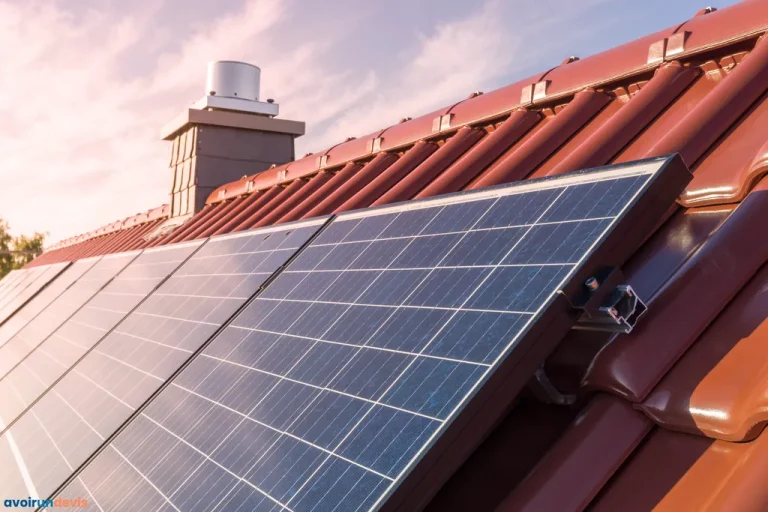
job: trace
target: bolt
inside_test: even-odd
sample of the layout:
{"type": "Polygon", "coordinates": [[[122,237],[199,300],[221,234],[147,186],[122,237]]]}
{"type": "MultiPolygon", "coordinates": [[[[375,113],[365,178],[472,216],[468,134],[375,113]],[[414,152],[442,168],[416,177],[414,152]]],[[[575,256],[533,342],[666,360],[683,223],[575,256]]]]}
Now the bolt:
{"type": "Polygon", "coordinates": [[[600,284],[597,279],[593,277],[589,277],[584,283],[587,288],[591,291],[596,291],[600,284]]]}

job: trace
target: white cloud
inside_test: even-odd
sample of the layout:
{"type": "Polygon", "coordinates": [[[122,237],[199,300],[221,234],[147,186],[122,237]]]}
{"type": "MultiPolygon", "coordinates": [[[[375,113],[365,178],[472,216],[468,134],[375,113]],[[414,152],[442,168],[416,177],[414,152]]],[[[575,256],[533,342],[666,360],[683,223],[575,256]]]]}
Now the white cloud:
{"type": "Polygon", "coordinates": [[[166,165],[169,146],[158,138],[160,127],[203,93],[206,61],[221,58],[257,61],[287,101],[306,94],[305,102],[296,101],[301,111],[315,110],[321,119],[331,117],[359,96],[357,91],[369,91],[375,82],[372,75],[364,75],[356,86],[345,91],[339,84],[347,78],[345,73],[327,73],[321,66],[323,46],[308,41],[296,47],[280,47],[274,30],[286,16],[286,3],[279,0],[248,1],[241,10],[226,14],[184,38],[159,37],[174,44],[158,54],[153,37],[157,35],[151,24],[153,10],[116,21],[103,12],[91,11],[78,18],[49,4],[0,3],[0,55],[5,69],[0,76],[0,115],[6,120],[0,128],[0,180],[0,215],[8,220],[16,232],[50,231],[52,240],[74,235],[166,202],[170,178],[166,165]],[[150,74],[132,75],[122,65],[127,52],[140,53],[149,50],[144,57],[153,60],[150,74]],[[311,87],[322,80],[323,87],[311,87]]]}
{"type": "MultiPolygon", "coordinates": [[[[16,232],[50,231],[52,241],[81,233],[166,202],[170,180],[167,143],[159,140],[159,128],[203,93],[206,61],[225,58],[256,62],[263,70],[262,96],[276,96],[284,117],[308,121],[308,134],[299,140],[297,151],[322,149],[351,135],[358,136],[394,123],[402,116],[416,116],[465,97],[472,90],[493,85],[542,54],[530,48],[535,23],[556,23],[543,9],[511,16],[502,2],[492,0],[463,18],[389,35],[397,43],[387,63],[357,59],[365,64],[352,66],[336,55],[359,42],[361,52],[371,51],[363,42],[351,40],[345,30],[355,28],[341,11],[332,14],[338,25],[317,30],[315,19],[296,24],[302,6],[289,0],[248,0],[238,9],[224,13],[183,33],[171,33],[157,18],[162,2],[136,3],[136,9],[129,17],[92,9],[75,15],[52,3],[0,1],[0,117],[0,216],[9,221],[16,232]],[[381,72],[388,66],[395,72],[381,72]]],[[[567,16],[561,6],[557,19],[567,16]]],[[[377,25],[367,19],[373,32],[377,25]]]]}

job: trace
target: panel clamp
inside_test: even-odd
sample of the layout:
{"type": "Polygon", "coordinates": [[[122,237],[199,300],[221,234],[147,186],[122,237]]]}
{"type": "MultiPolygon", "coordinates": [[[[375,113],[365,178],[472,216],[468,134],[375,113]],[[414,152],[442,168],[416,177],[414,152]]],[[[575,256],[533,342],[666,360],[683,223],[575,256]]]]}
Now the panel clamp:
{"type": "Polygon", "coordinates": [[[580,292],[569,302],[572,307],[583,312],[572,329],[602,331],[628,334],[633,330],[639,317],[646,312],[647,306],[630,285],[626,284],[623,273],[617,268],[610,268],[597,272],[593,276],[586,279],[580,292]]]}

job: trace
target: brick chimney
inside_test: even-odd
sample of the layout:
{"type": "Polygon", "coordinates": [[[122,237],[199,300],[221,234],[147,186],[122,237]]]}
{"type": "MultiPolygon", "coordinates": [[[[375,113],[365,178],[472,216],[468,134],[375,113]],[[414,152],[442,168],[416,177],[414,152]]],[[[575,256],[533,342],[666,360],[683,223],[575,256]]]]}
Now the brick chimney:
{"type": "Polygon", "coordinates": [[[260,68],[246,63],[230,61],[209,62],[206,95],[162,128],[162,139],[172,141],[170,165],[173,178],[171,191],[169,224],[177,224],[202,209],[209,194],[221,185],[270,168],[274,164],[281,164],[295,160],[294,139],[305,133],[305,123],[275,118],[280,107],[271,100],[259,101],[260,68]]]}

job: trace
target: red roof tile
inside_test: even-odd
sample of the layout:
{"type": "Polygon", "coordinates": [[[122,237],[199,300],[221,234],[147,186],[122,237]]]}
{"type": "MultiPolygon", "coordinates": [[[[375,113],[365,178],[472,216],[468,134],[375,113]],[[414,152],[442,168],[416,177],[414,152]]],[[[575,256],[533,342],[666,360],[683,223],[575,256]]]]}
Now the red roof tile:
{"type": "Polygon", "coordinates": [[[525,511],[535,512],[546,511],[583,510],[592,500],[639,444],[651,428],[652,422],[621,399],[607,395],[598,395],[591,401],[549,452],[540,461],[536,467],[528,476],[498,507],[498,512],[525,511]]]}
{"type": "Polygon", "coordinates": [[[768,471],[768,435],[763,435],[751,443],[733,443],[673,432],[663,429],[656,429],[636,452],[631,460],[606,487],[601,495],[590,507],[596,512],[612,512],[618,510],[630,512],[644,512],[651,510],[662,512],[678,512],[684,510],[758,512],[764,511],[768,502],[768,489],[765,485],[765,476],[768,471]]]}
{"type": "Polygon", "coordinates": [[[664,378],[640,406],[649,417],[666,428],[732,441],[752,440],[760,433],[768,420],[768,346],[765,342],[768,337],[768,266],[764,265],[761,269],[696,342],[684,357],[664,378]]]}

